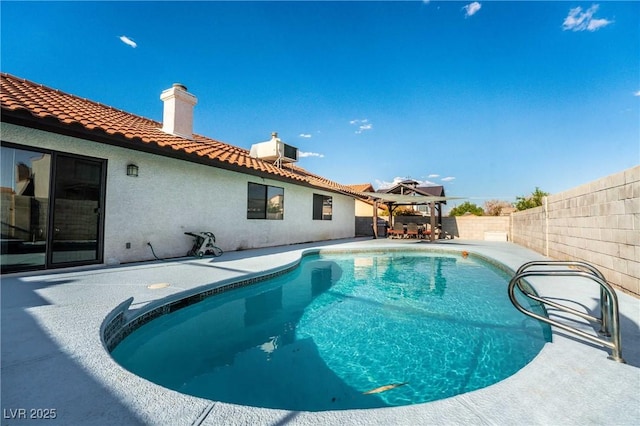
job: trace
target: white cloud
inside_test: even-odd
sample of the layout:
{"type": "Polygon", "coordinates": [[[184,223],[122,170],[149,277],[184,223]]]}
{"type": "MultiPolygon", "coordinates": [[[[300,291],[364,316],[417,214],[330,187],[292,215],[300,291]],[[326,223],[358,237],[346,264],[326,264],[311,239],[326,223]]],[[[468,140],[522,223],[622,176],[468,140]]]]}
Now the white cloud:
{"type": "Polygon", "coordinates": [[[446,178],[442,178],[441,181],[445,182],[449,182],[455,180],[455,177],[444,177],[446,178]]]}
{"type": "Polygon", "coordinates": [[[118,38],[124,43],[132,47],[132,48],[136,48],[137,47],[137,43],[132,39],[128,37],[123,35],[118,38]]]}
{"type": "Polygon", "coordinates": [[[371,130],[372,128],[372,124],[368,122],[370,121],[367,119],[356,120],[358,119],[354,120],[351,120],[349,123],[352,125],[358,126],[358,128],[355,132],[356,134],[360,134],[364,131],[371,130]]]}
{"type": "Polygon", "coordinates": [[[427,176],[427,178],[431,179],[436,178],[437,178],[441,175],[437,174],[431,174],[427,176]]]}
{"type": "Polygon", "coordinates": [[[614,22],[607,19],[600,19],[593,16],[597,11],[599,7],[596,3],[584,12],[580,6],[570,9],[568,14],[563,23],[563,30],[582,31],[595,31],[614,22]]]}
{"type": "Polygon", "coordinates": [[[479,2],[475,1],[471,3],[465,6],[464,5],[465,12],[465,16],[468,17],[472,16],[480,10],[482,6],[479,2]]]}
{"type": "Polygon", "coordinates": [[[299,137],[304,138],[310,138],[313,136],[310,134],[301,133],[299,136],[299,137]]]}
{"type": "Polygon", "coordinates": [[[411,177],[395,177],[391,182],[382,180],[375,180],[376,186],[377,184],[378,189],[387,189],[397,185],[403,181],[408,180],[414,180],[418,182],[418,186],[436,186],[437,183],[426,180],[423,181],[410,178],[411,177]]]}
{"type": "Polygon", "coordinates": [[[636,96],[640,97],[640,90],[639,90],[635,92],[634,95],[635,96],[636,96]]]}
{"type": "Polygon", "coordinates": [[[392,182],[376,179],[375,181],[378,188],[379,189],[387,189],[392,187],[396,185],[403,180],[405,179],[400,177],[395,177],[392,182]]]}
{"type": "Polygon", "coordinates": [[[360,125],[358,129],[355,133],[359,134],[366,130],[370,130],[372,129],[372,125],[370,124],[362,124],[364,125],[360,125]]]}
{"type": "Polygon", "coordinates": [[[613,22],[606,19],[593,19],[589,21],[587,28],[587,30],[591,31],[595,31],[600,28],[605,26],[613,22]]]}
{"type": "Polygon", "coordinates": [[[311,157],[325,158],[324,157],[324,155],[319,153],[309,152],[305,152],[299,151],[298,154],[300,158],[311,157]]]}

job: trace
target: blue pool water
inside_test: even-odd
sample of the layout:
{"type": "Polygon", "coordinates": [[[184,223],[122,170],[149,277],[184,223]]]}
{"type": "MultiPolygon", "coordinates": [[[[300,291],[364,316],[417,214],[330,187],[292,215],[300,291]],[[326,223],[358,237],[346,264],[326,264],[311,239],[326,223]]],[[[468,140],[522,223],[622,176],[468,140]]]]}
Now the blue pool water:
{"type": "Polygon", "coordinates": [[[180,392],[214,400],[251,406],[310,411],[398,406],[437,400],[489,386],[512,375],[532,360],[550,338],[548,327],[519,313],[511,304],[507,296],[508,275],[479,259],[444,253],[410,252],[358,253],[304,256],[299,267],[288,273],[251,286],[214,296],[149,322],[125,338],[112,352],[112,356],[127,369],[155,383],[180,392]]]}

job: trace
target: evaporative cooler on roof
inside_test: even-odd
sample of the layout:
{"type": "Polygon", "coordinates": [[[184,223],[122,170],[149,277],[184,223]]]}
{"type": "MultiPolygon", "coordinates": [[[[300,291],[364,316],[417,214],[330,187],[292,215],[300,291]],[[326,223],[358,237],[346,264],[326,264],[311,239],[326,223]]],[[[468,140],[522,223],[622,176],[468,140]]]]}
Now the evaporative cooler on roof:
{"type": "Polygon", "coordinates": [[[286,144],[279,139],[276,132],[273,132],[271,140],[264,142],[253,144],[250,151],[250,157],[257,158],[266,161],[272,162],[279,167],[283,163],[290,163],[298,161],[298,149],[290,145],[286,144]]]}

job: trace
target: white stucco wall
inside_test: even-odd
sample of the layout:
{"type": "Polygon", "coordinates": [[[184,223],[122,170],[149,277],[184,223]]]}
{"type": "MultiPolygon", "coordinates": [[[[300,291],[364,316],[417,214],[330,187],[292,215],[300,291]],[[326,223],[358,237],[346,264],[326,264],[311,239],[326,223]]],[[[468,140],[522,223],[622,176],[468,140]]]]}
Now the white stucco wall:
{"type": "Polygon", "coordinates": [[[355,233],[355,202],[352,198],[339,194],[276,181],[165,157],[2,123],[1,132],[3,141],[32,147],[88,156],[107,160],[104,261],[109,263],[149,260],[154,258],[146,242],[151,242],[158,257],[185,256],[194,241],[183,233],[189,231],[210,231],[216,234],[216,244],[226,251],[353,237],[355,233]],[[284,220],[247,220],[247,182],[284,187],[284,220]],[[333,196],[333,215],[330,221],[312,220],[313,193],[333,196]],[[139,166],[139,177],[126,176],[126,165],[132,162],[139,166]],[[131,243],[131,248],[126,250],[126,243],[131,243]]]}

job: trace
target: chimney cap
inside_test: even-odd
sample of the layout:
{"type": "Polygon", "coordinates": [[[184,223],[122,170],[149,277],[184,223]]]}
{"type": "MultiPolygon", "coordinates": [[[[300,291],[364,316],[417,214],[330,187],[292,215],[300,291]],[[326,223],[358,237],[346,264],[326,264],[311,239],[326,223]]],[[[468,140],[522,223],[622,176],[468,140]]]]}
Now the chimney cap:
{"type": "Polygon", "coordinates": [[[184,84],[180,83],[174,83],[172,86],[172,87],[184,90],[184,91],[188,91],[186,86],[184,84]]]}

